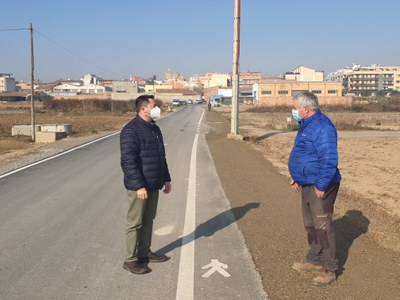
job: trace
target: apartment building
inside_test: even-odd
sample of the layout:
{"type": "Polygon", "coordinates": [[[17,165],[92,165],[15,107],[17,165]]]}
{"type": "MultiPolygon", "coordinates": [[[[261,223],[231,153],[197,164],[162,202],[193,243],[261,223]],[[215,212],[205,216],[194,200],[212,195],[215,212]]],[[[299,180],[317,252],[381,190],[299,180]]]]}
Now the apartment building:
{"type": "Polygon", "coordinates": [[[400,91],[400,66],[386,66],[372,65],[370,66],[354,66],[352,71],[347,74],[347,87],[348,91],[357,95],[364,95],[374,93],[381,91],[386,91],[388,92],[396,90],[396,91],[400,91]]]}
{"type": "Polygon", "coordinates": [[[0,73],[0,92],[15,92],[16,90],[16,84],[15,79],[10,76],[13,74],[9,73],[0,73]]]}
{"type": "Polygon", "coordinates": [[[261,72],[254,72],[248,71],[244,71],[239,73],[239,84],[242,85],[246,85],[250,84],[251,85],[255,83],[260,81],[262,79],[262,75],[261,72]]]}

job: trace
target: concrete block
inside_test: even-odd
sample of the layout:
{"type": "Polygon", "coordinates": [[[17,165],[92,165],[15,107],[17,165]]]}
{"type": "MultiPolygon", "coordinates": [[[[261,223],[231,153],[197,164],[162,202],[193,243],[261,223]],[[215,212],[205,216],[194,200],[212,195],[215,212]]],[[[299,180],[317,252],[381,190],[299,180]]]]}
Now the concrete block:
{"type": "Polygon", "coordinates": [[[35,142],[40,143],[49,143],[54,142],[61,139],[66,137],[68,135],[64,132],[47,132],[39,131],[41,132],[36,132],[36,138],[35,142]]]}
{"type": "Polygon", "coordinates": [[[72,124],[43,124],[45,125],[41,125],[41,131],[44,132],[63,132],[67,134],[67,135],[71,135],[72,133],[72,124]]]}
{"type": "MultiPolygon", "coordinates": [[[[32,134],[32,126],[30,125],[16,125],[12,127],[12,136],[20,136],[18,135],[27,136],[31,136],[32,134]]],[[[35,125],[36,131],[35,131],[36,133],[41,131],[41,125],[35,125]]]]}

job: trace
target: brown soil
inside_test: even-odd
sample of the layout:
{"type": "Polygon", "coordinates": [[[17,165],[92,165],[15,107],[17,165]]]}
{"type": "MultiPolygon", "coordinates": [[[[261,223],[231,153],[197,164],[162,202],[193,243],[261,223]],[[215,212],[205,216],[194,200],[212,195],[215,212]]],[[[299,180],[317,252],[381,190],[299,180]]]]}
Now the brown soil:
{"type": "MultiPolygon", "coordinates": [[[[397,183],[400,171],[400,131],[396,130],[400,123],[400,113],[328,113],[335,124],[340,123],[343,128],[345,124],[361,123],[368,128],[374,127],[374,123],[385,127],[388,131],[377,130],[339,131],[338,136],[339,165],[343,179],[341,183],[341,193],[343,201],[339,201],[336,207],[337,212],[343,214],[346,210],[356,207],[364,211],[368,210],[371,223],[369,230],[375,240],[383,246],[400,254],[400,202],[400,185],[397,183]]],[[[240,123],[242,127],[242,133],[249,137],[248,145],[261,152],[268,161],[272,163],[279,172],[288,178],[287,161],[292,147],[296,132],[289,132],[261,130],[259,127],[269,128],[273,127],[284,128],[288,113],[253,113],[241,112],[240,117],[240,123]]],[[[229,110],[225,108],[216,109],[225,120],[229,120],[229,110]]]]}
{"type": "MultiPolygon", "coordinates": [[[[120,129],[124,125],[133,118],[134,114],[132,113],[100,112],[92,113],[73,112],[69,113],[58,113],[43,111],[39,105],[38,111],[35,115],[35,124],[72,124],[73,134],[67,138],[72,139],[120,129]]],[[[9,104],[0,106],[0,166],[14,157],[33,153],[37,151],[38,146],[31,142],[31,137],[27,136],[11,137],[11,129],[13,125],[31,125],[31,116],[29,106],[24,103],[22,104],[9,104]]]]}
{"type": "MultiPolygon", "coordinates": [[[[260,203],[260,207],[238,220],[238,224],[244,236],[255,263],[262,277],[263,284],[270,299],[398,299],[400,295],[400,253],[398,247],[400,240],[399,235],[398,208],[396,200],[398,185],[394,184],[395,175],[399,167],[398,160],[400,156],[393,154],[400,138],[388,138],[354,137],[346,132],[339,140],[340,165],[344,178],[335,207],[334,224],[337,236],[337,256],[339,260],[338,281],[330,286],[321,288],[311,285],[312,274],[308,275],[299,274],[289,266],[295,261],[303,260],[307,249],[305,231],[302,224],[300,206],[300,194],[291,190],[286,169],[287,157],[293,144],[294,133],[279,134],[250,130],[252,126],[247,126],[248,132],[257,133],[246,142],[228,140],[226,136],[230,129],[229,121],[221,114],[211,110],[207,115],[207,122],[211,129],[206,138],[223,186],[233,208],[238,208],[250,202],[260,203]],[[383,193],[387,193],[385,202],[378,200],[383,193]],[[360,182],[364,182],[365,186],[360,186],[360,182]]],[[[251,117],[254,127],[258,122],[251,117]]]]}

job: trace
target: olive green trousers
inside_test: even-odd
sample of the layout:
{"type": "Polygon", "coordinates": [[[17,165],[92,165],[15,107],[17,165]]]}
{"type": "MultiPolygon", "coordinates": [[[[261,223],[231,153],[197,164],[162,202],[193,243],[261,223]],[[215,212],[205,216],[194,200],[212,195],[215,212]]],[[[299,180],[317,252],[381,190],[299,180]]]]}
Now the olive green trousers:
{"type": "Polygon", "coordinates": [[[137,196],[136,191],[128,190],[129,209],[127,214],[126,235],[126,242],[127,250],[125,260],[125,262],[140,261],[141,258],[147,258],[150,253],[153,225],[153,221],[156,216],[157,207],[159,195],[159,190],[148,192],[148,198],[145,200],[140,200],[137,196]]]}

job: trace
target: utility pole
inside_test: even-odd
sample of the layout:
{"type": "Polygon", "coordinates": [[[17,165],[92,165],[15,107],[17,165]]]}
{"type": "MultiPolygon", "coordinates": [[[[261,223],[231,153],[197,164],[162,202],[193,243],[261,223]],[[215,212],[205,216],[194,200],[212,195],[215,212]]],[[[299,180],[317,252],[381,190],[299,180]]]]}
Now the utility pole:
{"type": "Polygon", "coordinates": [[[232,100],[231,121],[231,134],[238,135],[238,126],[239,94],[239,65],[240,43],[240,0],[235,0],[235,5],[234,28],[234,32],[233,55],[233,60],[232,83],[232,100]]]}
{"type": "Polygon", "coordinates": [[[35,130],[35,119],[34,100],[34,58],[33,39],[33,30],[32,23],[30,23],[30,36],[31,56],[31,116],[32,136],[32,141],[35,142],[35,135],[36,137],[35,130]]]}

